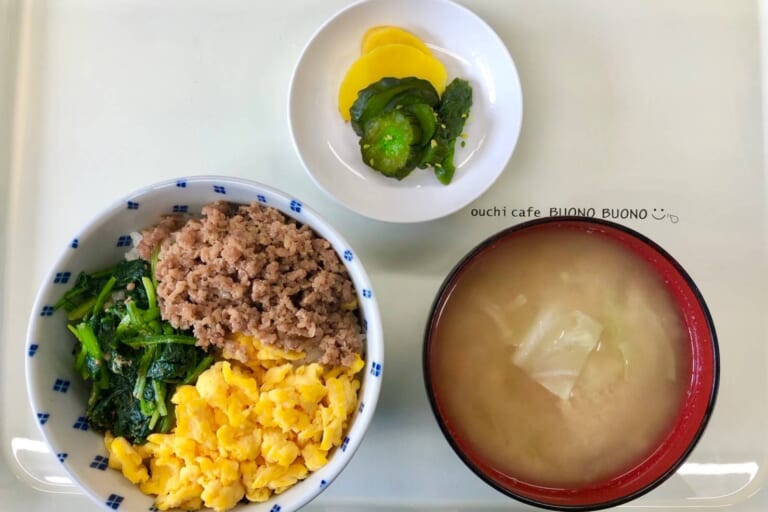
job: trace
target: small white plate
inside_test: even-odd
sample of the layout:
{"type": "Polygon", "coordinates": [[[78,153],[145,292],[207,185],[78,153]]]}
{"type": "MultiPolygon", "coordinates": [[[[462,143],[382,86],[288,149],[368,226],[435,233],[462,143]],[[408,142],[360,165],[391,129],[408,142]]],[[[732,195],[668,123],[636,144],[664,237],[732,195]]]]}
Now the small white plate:
{"type": "Polygon", "coordinates": [[[294,146],[308,173],[318,186],[346,207],[369,218],[398,223],[422,222],[442,217],[459,210],[478,197],[492,185],[507,165],[517,141],[522,121],[522,92],[516,67],[503,42],[483,20],[466,8],[449,0],[364,0],[344,8],[321,26],[303,50],[292,76],[288,106],[289,121],[294,146]],[[417,169],[402,181],[385,177],[364,164],[360,155],[357,136],[339,114],[337,102],[339,86],[348,68],[359,56],[362,37],[369,28],[379,25],[394,25],[412,32],[422,39],[446,68],[449,81],[456,77],[468,79],[473,88],[473,106],[464,131],[467,135],[465,147],[457,143],[455,161],[457,169],[452,182],[446,186],[439,182],[431,169],[417,169]]]}

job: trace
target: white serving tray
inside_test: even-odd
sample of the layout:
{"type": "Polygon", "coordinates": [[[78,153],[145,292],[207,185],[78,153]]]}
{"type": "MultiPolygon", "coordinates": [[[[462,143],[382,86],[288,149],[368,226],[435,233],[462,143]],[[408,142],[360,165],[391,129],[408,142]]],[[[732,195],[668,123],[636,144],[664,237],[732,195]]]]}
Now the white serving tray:
{"type": "Polygon", "coordinates": [[[649,216],[624,222],[665,246],[693,275],[710,306],[721,344],[722,374],[718,403],[708,430],[686,464],[662,486],[626,507],[645,511],[716,507],[758,512],[768,508],[768,491],[763,491],[768,461],[768,382],[766,195],[761,81],[760,4],[744,0],[581,0],[461,0],[498,31],[516,61],[524,90],[525,116],[519,145],[503,176],[490,191],[466,209],[442,220],[416,225],[391,225],[368,220],[336,205],[310,182],[292,149],[286,119],[286,96],[291,70],[305,41],[347,0],[203,1],[0,0],[0,447],[0,510],[77,512],[96,508],[70,484],[56,459],[44,449],[26,398],[23,369],[25,328],[34,293],[48,266],[85,220],[124,193],[152,181],[189,174],[216,173],[251,178],[292,193],[314,207],[340,230],[364,259],[379,298],[385,325],[387,370],[381,400],[372,427],[356,457],[339,479],[308,509],[318,511],[385,510],[504,510],[524,508],[487,487],[462,465],[442,437],[429,410],[421,376],[421,347],[427,312],[444,275],[469,248],[493,232],[521,220],[508,215],[512,208],[595,208],[632,208],[649,216]],[[507,217],[474,217],[471,210],[507,206],[507,217]],[[654,208],[668,215],[662,220],[651,220],[654,208]]]}

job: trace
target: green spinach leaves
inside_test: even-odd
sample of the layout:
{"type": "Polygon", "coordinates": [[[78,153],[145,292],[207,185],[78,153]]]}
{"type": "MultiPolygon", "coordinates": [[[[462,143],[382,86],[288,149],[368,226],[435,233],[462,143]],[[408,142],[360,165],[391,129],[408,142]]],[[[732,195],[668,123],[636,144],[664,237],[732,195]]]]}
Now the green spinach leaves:
{"type": "Polygon", "coordinates": [[[73,351],[76,371],[92,385],[86,411],[90,425],[98,431],[109,431],[116,436],[124,436],[133,443],[142,443],[151,432],[169,432],[173,425],[173,406],[170,401],[177,385],[192,383],[213,361],[213,357],[195,345],[195,338],[185,332],[178,331],[161,319],[151,264],[142,260],[124,261],[113,267],[90,273],[79,273],[73,287],[54,305],[67,311],[69,329],[76,339],[73,351]]]}

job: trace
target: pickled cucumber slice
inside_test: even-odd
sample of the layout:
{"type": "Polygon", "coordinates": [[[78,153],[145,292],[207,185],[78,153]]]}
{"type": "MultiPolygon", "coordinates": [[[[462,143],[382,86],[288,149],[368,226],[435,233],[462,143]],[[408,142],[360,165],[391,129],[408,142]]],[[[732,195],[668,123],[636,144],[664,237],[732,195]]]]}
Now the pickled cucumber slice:
{"type": "Polygon", "coordinates": [[[439,95],[430,82],[416,77],[398,78],[386,77],[368,86],[359,92],[357,97],[350,110],[352,127],[358,135],[362,135],[365,124],[371,119],[384,112],[392,109],[399,105],[422,103],[436,108],[439,102],[439,95]]]}
{"type": "Polygon", "coordinates": [[[400,180],[404,178],[415,168],[420,156],[420,143],[422,136],[422,131],[417,118],[400,110],[391,110],[371,119],[365,124],[360,144],[363,161],[369,166],[387,176],[400,180]]]}

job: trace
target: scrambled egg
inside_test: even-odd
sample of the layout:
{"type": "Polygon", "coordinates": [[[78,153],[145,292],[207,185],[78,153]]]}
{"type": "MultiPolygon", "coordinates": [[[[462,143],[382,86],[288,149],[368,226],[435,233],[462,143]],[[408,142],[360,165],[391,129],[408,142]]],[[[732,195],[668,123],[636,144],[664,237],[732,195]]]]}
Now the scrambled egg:
{"type": "Polygon", "coordinates": [[[229,510],[244,498],[256,502],[266,501],[273,494],[280,493],[327,463],[330,450],[340,445],[349,418],[356,406],[360,381],[354,377],[365,364],[359,356],[350,368],[326,368],[316,363],[296,366],[291,362],[303,359],[306,355],[261,344],[253,338],[238,335],[237,341],[245,346],[248,362],[247,366],[220,360],[199,376],[196,384],[178,387],[172,399],[175,405],[176,428],[169,434],[151,434],[144,445],[133,446],[124,438],[105,435],[110,467],[119,470],[145,494],[156,495],[156,506],[163,511],[172,508],[191,510],[209,507],[217,511],[229,510]]]}

